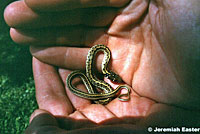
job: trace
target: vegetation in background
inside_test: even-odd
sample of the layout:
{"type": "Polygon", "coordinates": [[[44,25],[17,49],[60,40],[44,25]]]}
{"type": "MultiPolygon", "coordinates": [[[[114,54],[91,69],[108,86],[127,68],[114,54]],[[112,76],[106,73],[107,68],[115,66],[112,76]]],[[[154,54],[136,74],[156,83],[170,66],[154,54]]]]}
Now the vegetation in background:
{"type": "Polygon", "coordinates": [[[29,52],[29,48],[24,46],[20,46],[16,44],[10,39],[9,34],[9,27],[5,23],[3,17],[3,12],[6,6],[14,0],[7,0],[5,1],[1,1],[0,6],[0,134],[22,134],[25,129],[28,125],[30,115],[37,107],[35,96],[34,82],[32,76],[31,60],[31,56],[29,52]]]}

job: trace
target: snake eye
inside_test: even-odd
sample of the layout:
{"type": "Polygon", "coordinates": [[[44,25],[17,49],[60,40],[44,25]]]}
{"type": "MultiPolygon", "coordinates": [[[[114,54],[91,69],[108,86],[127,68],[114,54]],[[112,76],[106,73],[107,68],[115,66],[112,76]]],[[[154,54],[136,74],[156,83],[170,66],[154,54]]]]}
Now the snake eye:
{"type": "Polygon", "coordinates": [[[109,74],[105,74],[104,76],[109,79],[110,79],[109,74]]]}

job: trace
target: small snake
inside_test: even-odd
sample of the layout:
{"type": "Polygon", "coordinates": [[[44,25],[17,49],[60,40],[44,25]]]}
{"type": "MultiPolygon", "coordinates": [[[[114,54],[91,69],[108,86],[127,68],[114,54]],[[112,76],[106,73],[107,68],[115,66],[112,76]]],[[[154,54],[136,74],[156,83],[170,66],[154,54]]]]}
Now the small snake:
{"type": "Polygon", "coordinates": [[[115,89],[112,88],[109,84],[102,80],[100,80],[94,75],[94,71],[93,66],[96,54],[100,51],[103,51],[104,53],[104,57],[102,63],[102,72],[104,76],[113,81],[121,82],[122,81],[120,77],[116,74],[108,69],[108,65],[111,55],[109,48],[104,45],[99,44],[94,46],[93,46],[88,53],[86,63],[86,76],[82,71],[78,70],[74,71],[70,74],[68,76],[66,80],[67,85],[70,91],[76,95],[83,98],[84,98],[95,101],[93,102],[95,103],[102,104],[106,104],[111,101],[114,96],[122,89],[124,88],[127,89],[127,93],[126,94],[122,94],[118,96],[118,99],[122,101],[128,101],[130,98],[130,87],[129,87],[126,85],[120,85],[115,89]],[[82,80],[88,91],[88,93],[82,91],[73,86],[72,81],[72,80],[77,77],[80,77],[82,80]],[[102,93],[98,93],[96,89],[95,91],[92,87],[92,85],[102,90],[104,92],[102,93]],[[122,98],[122,96],[128,96],[128,98],[126,99],[122,98]]]}

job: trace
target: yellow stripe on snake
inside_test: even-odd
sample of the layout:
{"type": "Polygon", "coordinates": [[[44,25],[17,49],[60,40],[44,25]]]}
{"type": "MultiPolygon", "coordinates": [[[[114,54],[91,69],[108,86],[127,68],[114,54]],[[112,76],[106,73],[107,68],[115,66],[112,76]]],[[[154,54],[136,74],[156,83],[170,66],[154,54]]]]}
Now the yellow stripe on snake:
{"type": "Polygon", "coordinates": [[[104,104],[104,105],[110,102],[118,93],[121,89],[127,89],[127,93],[125,94],[120,94],[118,97],[119,100],[124,101],[128,101],[130,98],[130,87],[126,85],[120,85],[115,89],[112,88],[109,84],[104,81],[99,79],[94,75],[94,71],[93,66],[96,54],[100,51],[103,51],[104,53],[104,57],[102,63],[102,72],[104,76],[113,81],[120,82],[122,81],[120,77],[116,74],[108,69],[108,65],[111,55],[109,48],[104,45],[99,44],[94,46],[89,50],[87,57],[86,64],[86,74],[79,70],[74,71],[70,74],[68,76],[66,80],[67,86],[71,92],[80,97],[83,98],[91,100],[95,101],[93,102],[99,104],[104,104]],[[77,77],[80,77],[84,84],[88,92],[84,92],[78,89],[72,84],[72,80],[77,77]],[[95,89],[93,89],[92,85],[96,88],[98,88],[102,90],[104,92],[99,92],[95,89]],[[125,99],[121,97],[126,96],[128,97],[125,99]]]}

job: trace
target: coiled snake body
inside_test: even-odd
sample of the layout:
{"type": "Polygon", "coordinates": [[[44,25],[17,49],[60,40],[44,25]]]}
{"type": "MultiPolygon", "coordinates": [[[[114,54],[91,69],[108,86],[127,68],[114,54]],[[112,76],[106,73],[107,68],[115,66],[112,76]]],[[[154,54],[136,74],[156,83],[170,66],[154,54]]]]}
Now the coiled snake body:
{"type": "Polygon", "coordinates": [[[130,88],[126,85],[120,85],[115,89],[112,88],[109,84],[104,81],[99,79],[94,75],[94,71],[93,67],[94,61],[96,55],[99,51],[103,51],[104,53],[104,57],[102,63],[102,72],[104,76],[113,81],[121,82],[122,81],[120,77],[116,74],[108,69],[108,65],[111,55],[109,48],[104,45],[99,44],[94,46],[93,46],[88,53],[86,63],[86,76],[82,71],[78,70],[74,71],[70,74],[68,76],[66,80],[67,86],[71,92],[80,97],[95,101],[93,102],[95,103],[102,104],[106,104],[111,101],[116,94],[123,88],[127,89],[127,93],[126,94],[122,94],[118,96],[118,99],[122,101],[128,101],[130,98],[130,88]],[[80,77],[82,80],[85,86],[88,91],[88,93],[82,91],[78,89],[72,84],[72,80],[77,77],[80,77]],[[101,89],[104,92],[97,92],[97,90],[93,89],[92,85],[97,88],[101,89]],[[128,98],[126,99],[122,98],[122,96],[128,96],[128,98]]]}

